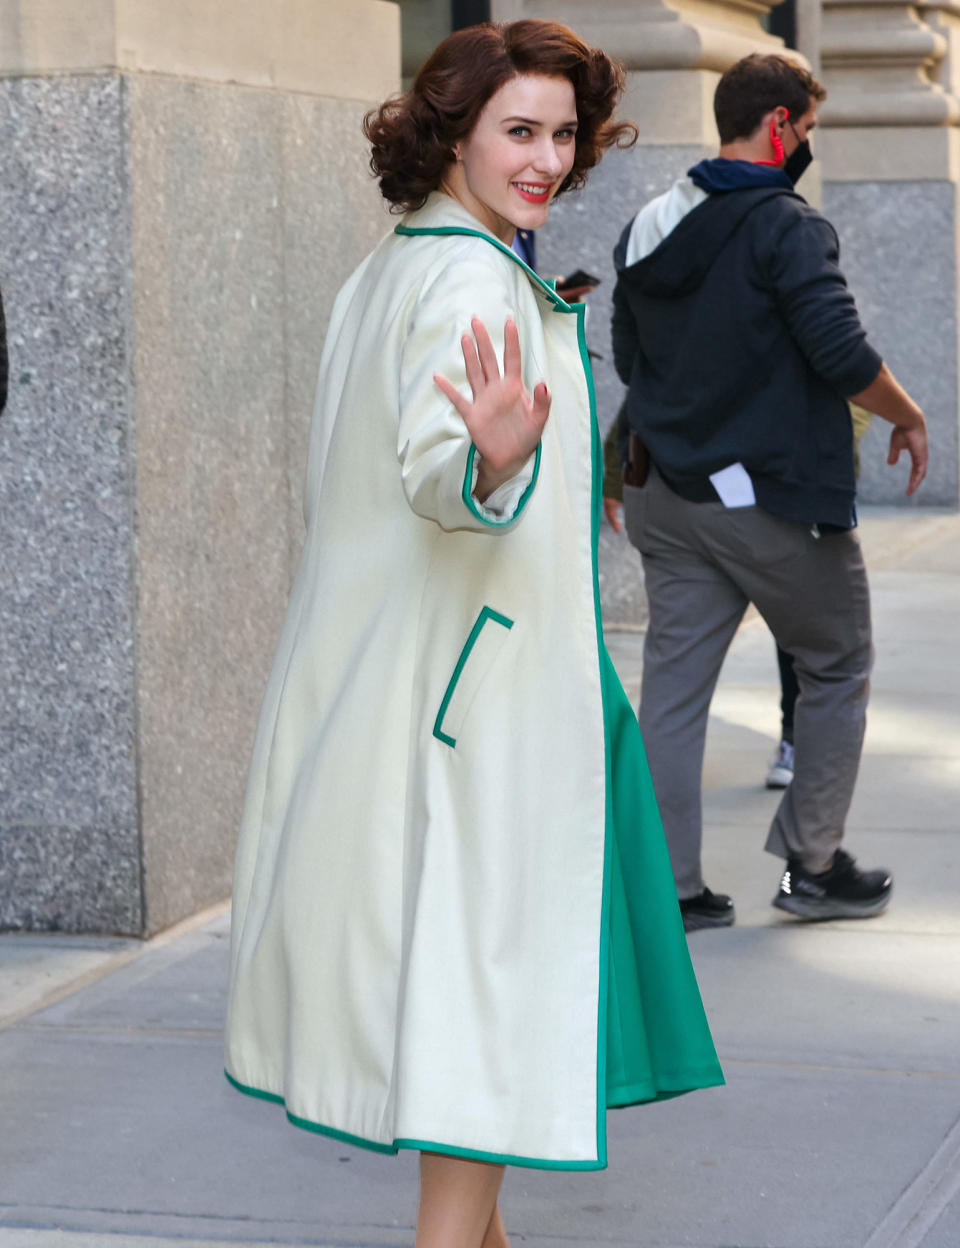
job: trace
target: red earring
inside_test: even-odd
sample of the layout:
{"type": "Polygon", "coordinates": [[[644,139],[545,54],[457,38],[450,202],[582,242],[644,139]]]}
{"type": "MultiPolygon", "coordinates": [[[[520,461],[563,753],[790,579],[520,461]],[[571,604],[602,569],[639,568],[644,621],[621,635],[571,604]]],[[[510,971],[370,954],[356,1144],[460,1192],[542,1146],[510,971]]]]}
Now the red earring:
{"type": "Polygon", "coordinates": [[[781,137],[778,132],[776,122],[771,119],[770,128],[770,137],[775,156],[774,164],[779,164],[785,160],[785,153],[781,137]]]}

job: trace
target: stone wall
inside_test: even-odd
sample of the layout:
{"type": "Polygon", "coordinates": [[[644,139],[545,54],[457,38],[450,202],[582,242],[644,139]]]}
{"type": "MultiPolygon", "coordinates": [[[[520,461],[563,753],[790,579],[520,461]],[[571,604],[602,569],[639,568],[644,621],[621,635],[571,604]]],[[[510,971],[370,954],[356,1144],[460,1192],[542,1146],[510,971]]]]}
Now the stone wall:
{"type": "Polygon", "coordinates": [[[229,893],[237,816],[258,707],[302,534],[299,499],[315,374],[333,295],[389,224],[367,170],[361,115],[399,84],[397,6],[378,0],[332,3],[174,4],[176,23],[159,30],[153,4],[91,0],[60,8],[68,29],[57,28],[48,3],[0,2],[0,272],[10,336],[12,396],[0,426],[0,840],[0,926],[149,934],[229,893]],[[73,25],[81,8],[87,20],[82,40],[73,25]]]}
{"type": "Polygon", "coordinates": [[[862,442],[859,496],[864,502],[918,506],[956,506],[960,495],[960,449],[958,439],[960,329],[958,325],[958,186],[960,182],[960,102],[956,96],[958,4],[935,3],[919,6],[893,2],[879,6],[867,0],[823,0],[821,56],[823,78],[830,94],[821,111],[822,130],[816,139],[824,170],[824,212],[837,228],[841,246],[841,264],[856,297],[867,332],[898,378],[926,411],[932,455],[927,479],[912,499],[906,499],[907,459],[894,469],[885,463],[891,426],[876,419],[862,442]]]}

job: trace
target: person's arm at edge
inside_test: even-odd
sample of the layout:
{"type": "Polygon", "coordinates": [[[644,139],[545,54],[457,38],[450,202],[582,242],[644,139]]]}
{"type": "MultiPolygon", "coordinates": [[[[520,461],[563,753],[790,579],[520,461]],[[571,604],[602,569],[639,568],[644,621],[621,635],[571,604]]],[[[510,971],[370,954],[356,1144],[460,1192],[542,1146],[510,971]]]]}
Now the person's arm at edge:
{"type": "Polygon", "coordinates": [[[789,219],[772,252],[772,278],[782,312],[794,338],[813,369],[847,399],[894,424],[887,463],[896,464],[903,449],[910,455],[912,468],[906,492],[913,495],[926,474],[928,458],[927,428],[923,414],[868,342],[853,299],[839,265],[839,245],[835,231],[828,221],[815,213],[789,219]]]}
{"type": "Polygon", "coordinates": [[[894,425],[891,435],[887,463],[893,465],[898,462],[901,451],[905,450],[911,458],[911,470],[906,492],[908,496],[914,493],[926,476],[929,454],[927,427],[924,415],[919,406],[896,380],[887,365],[883,363],[874,381],[857,394],[845,396],[852,402],[894,425]]]}
{"type": "Polygon", "coordinates": [[[626,448],[628,436],[626,413],[626,400],[619,408],[604,443],[604,466],[603,509],[607,520],[614,532],[619,533],[624,529],[621,514],[623,495],[623,469],[627,456],[626,448]]]}

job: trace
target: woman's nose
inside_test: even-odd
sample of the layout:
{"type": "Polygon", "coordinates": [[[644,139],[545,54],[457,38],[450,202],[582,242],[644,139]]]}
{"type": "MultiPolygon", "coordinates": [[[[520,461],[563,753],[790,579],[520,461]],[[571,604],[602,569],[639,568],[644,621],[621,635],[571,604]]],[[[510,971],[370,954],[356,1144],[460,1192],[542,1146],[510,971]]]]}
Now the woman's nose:
{"type": "Polygon", "coordinates": [[[538,171],[553,177],[557,176],[563,167],[561,157],[552,139],[539,144],[534,159],[534,166],[538,171]]]}

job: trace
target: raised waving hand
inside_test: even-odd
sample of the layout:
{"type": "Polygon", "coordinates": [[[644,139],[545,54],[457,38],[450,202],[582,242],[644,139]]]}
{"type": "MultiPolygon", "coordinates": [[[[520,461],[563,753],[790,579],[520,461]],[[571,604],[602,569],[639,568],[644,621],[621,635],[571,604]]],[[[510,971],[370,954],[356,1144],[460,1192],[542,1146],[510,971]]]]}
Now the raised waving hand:
{"type": "Polygon", "coordinates": [[[500,485],[519,473],[539,442],[549,413],[551,400],[546,384],[539,382],[530,395],[522,380],[519,335],[516,323],[507,317],[504,330],[504,369],[501,377],[498,360],[486,326],[477,316],[471,320],[472,332],[462,334],[461,342],[467,377],[473,396],[472,403],[442,374],[434,374],[434,382],[449,399],[463,419],[480,456],[475,496],[482,502],[500,485]]]}

